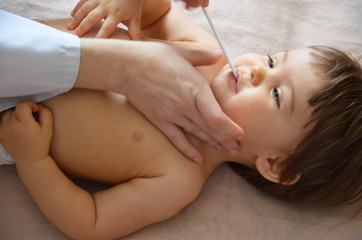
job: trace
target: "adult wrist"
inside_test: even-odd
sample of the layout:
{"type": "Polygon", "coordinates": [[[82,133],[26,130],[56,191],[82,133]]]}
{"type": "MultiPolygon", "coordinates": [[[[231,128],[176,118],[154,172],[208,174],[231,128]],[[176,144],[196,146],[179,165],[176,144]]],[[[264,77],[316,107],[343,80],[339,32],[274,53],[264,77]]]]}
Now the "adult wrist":
{"type": "Polygon", "coordinates": [[[79,71],[74,87],[91,89],[104,90],[116,92],[120,92],[123,87],[123,83],[126,79],[123,73],[127,67],[127,41],[106,39],[91,39],[83,38],[81,41],[81,54],[79,71]]]}

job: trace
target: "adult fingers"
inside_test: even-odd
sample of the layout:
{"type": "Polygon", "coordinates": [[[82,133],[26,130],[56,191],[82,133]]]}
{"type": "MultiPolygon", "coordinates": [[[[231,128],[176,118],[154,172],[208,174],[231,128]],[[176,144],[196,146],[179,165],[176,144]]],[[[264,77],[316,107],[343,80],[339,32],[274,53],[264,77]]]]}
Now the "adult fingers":
{"type": "Polygon", "coordinates": [[[185,156],[194,161],[198,163],[202,162],[202,157],[198,150],[188,141],[181,129],[173,124],[169,123],[159,127],[161,130],[170,140],[185,156]]]}
{"type": "Polygon", "coordinates": [[[211,146],[216,147],[218,146],[218,142],[209,134],[210,130],[207,125],[205,121],[201,115],[196,105],[196,102],[190,102],[190,106],[185,103],[188,101],[184,101],[185,105],[180,107],[180,104],[178,108],[184,115],[184,117],[180,117],[176,118],[179,119],[175,123],[189,133],[190,133],[207,143],[211,146]]]}
{"type": "Polygon", "coordinates": [[[191,50],[179,49],[179,51],[180,55],[184,57],[188,62],[194,66],[210,65],[215,63],[219,60],[222,55],[222,54],[221,50],[206,51],[202,50],[191,50]]]}
{"type": "Polygon", "coordinates": [[[114,31],[116,28],[118,24],[118,22],[114,17],[110,16],[108,16],[102,24],[102,25],[99,31],[96,36],[96,38],[106,38],[110,36],[114,31]]]}
{"type": "Polygon", "coordinates": [[[207,124],[208,128],[210,129],[209,134],[221,144],[225,149],[234,151],[240,148],[238,141],[243,137],[244,133],[243,129],[231,120],[227,115],[223,113],[220,107],[212,93],[211,89],[207,86],[201,86],[199,92],[195,97],[196,104],[199,110],[201,115],[207,124]]]}
{"type": "MultiPolygon", "coordinates": [[[[189,133],[190,133],[197,137],[203,141],[207,143],[211,146],[216,147],[218,143],[208,134],[201,128],[200,129],[200,124],[195,123],[191,120],[184,116],[183,121],[177,123],[178,125],[179,126],[189,133]]],[[[201,118],[198,113],[194,115],[198,115],[193,118],[193,120],[196,119],[201,118]]]]}

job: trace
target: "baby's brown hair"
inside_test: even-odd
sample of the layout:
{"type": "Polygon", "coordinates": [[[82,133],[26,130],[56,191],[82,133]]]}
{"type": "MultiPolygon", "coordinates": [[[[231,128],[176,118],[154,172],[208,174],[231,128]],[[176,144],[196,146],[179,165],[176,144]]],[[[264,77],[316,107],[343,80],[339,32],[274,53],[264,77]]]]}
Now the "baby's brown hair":
{"type": "Polygon", "coordinates": [[[313,202],[325,205],[334,205],[355,202],[361,200],[362,171],[362,71],[359,60],[351,58],[348,54],[332,48],[321,46],[312,46],[312,67],[316,70],[316,74],[321,74],[328,79],[325,87],[308,100],[309,105],[313,110],[309,124],[315,124],[307,136],[301,141],[296,150],[283,161],[283,169],[280,176],[280,182],[291,182],[300,174],[299,180],[291,185],[272,183],[261,176],[258,172],[234,163],[230,163],[231,168],[258,188],[272,195],[290,202],[313,202]]]}

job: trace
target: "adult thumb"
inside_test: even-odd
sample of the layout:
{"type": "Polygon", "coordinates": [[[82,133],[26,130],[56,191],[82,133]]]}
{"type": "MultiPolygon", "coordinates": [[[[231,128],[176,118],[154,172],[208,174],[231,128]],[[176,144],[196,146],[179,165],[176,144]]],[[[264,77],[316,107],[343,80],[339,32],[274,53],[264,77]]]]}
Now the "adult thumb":
{"type": "Polygon", "coordinates": [[[195,66],[210,65],[215,63],[219,60],[222,55],[222,51],[220,50],[207,51],[203,50],[184,50],[184,52],[180,54],[192,65],[195,66]]]}

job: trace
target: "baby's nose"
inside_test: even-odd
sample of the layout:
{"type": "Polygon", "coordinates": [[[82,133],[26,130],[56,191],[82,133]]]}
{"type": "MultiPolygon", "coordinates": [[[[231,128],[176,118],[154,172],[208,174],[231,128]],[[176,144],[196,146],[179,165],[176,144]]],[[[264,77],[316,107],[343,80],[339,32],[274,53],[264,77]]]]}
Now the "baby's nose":
{"type": "Polygon", "coordinates": [[[264,67],[256,65],[251,68],[251,82],[253,86],[257,86],[264,80],[266,72],[264,67]]]}

